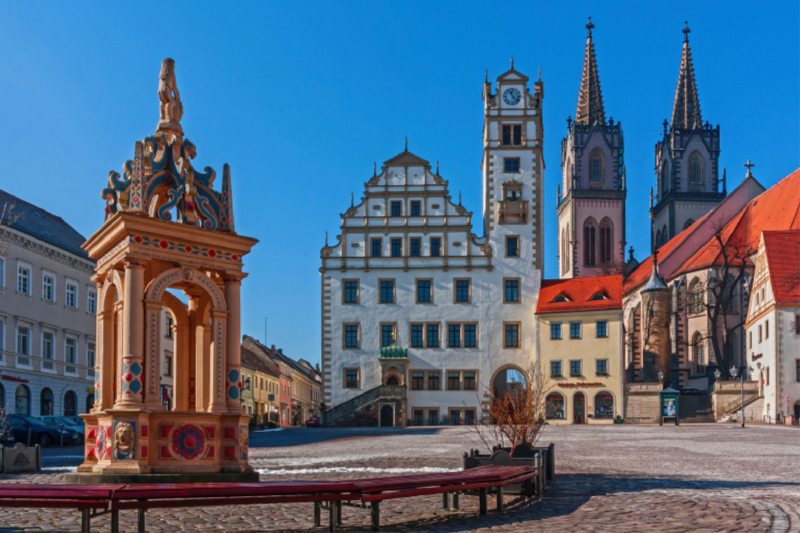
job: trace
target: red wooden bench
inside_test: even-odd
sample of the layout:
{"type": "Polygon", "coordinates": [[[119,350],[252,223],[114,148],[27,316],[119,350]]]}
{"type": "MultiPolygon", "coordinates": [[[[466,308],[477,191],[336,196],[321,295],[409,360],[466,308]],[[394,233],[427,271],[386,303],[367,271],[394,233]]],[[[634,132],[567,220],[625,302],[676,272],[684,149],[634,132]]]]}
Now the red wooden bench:
{"type": "Polygon", "coordinates": [[[81,522],[82,532],[90,532],[90,518],[108,513],[111,495],[117,490],[121,489],[126,485],[49,485],[45,484],[35,485],[11,484],[2,484],[0,488],[0,507],[17,508],[66,508],[77,509],[81,511],[81,522]]]}
{"type": "Polygon", "coordinates": [[[330,514],[330,531],[335,531],[341,523],[342,504],[365,508],[369,505],[373,530],[378,530],[380,523],[380,502],[384,500],[442,493],[444,509],[458,508],[458,494],[477,490],[480,500],[480,514],[486,514],[488,489],[497,489],[497,511],[503,512],[503,487],[520,482],[530,489],[532,479],[539,475],[536,470],[528,466],[502,466],[490,465],[464,471],[436,474],[414,475],[335,482],[303,482],[172,484],[103,485],[0,485],[0,507],[71,508],[82,510],[82,532],[90,531],[90,519],[110,512],[112,533],[119,532],[119,512],[123,510],[138,510],[138,531],[145,532],[145,514],[148,509],[308,502],[314,504],[314,525],[321,526],[321,512],[324,507],[330,514]]]}

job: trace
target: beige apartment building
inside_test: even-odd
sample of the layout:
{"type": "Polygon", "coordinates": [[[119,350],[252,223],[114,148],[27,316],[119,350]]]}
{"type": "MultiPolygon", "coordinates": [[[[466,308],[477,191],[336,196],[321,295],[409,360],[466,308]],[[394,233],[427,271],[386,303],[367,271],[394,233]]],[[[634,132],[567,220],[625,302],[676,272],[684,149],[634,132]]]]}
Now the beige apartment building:
{"type": "Polygon", "coordinates": [[[0,343],[0,406],[19,414],[72,416],[87,412],[94,402],[96,340],[95,335],[95,316],[97,308],[97,290],[91,279],[95,264],[81,248],[85,239],[60,217],[0,190],[0,343]]]}

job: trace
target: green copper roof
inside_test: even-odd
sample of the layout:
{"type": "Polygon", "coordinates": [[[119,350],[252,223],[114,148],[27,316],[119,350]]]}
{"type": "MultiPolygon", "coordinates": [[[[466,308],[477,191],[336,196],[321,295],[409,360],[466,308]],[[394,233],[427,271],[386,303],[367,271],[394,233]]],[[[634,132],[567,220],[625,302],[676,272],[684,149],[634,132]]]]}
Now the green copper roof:
{"type": "Polygon", "coordinates": [[[407,358],[407,349],[401,347],[394,343],[391,346],[380,348],[380,358],[407,358]]]}

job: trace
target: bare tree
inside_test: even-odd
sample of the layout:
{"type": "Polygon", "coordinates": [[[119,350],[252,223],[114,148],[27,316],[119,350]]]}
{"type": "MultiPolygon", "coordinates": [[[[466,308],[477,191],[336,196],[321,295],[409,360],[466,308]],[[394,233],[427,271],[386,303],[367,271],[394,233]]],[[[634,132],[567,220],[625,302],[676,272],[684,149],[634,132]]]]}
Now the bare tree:
{"type": "Polygon", "coordinates": [[[553,383],[541,370],[538,362],[531,364],[528,370],[523,373],[526,380],[525,385],[498,392],[489,387],[485,389],[489,392],[484,393],[484,403],[488,404],[489,416],[484,418],[472,427],[489,451],[498,441],[502,447],[510,447],[512,452],[519,445],[523,444],[529,447],[535,446],[546,424],[546,395],[553,387],[553,383]]]}

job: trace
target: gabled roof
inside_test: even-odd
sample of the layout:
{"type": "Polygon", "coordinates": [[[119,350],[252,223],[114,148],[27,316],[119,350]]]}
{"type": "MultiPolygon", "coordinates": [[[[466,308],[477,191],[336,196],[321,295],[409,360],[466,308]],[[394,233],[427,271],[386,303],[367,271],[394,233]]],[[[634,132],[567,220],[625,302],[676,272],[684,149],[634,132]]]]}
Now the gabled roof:
{"type": "Polygon", "coordinates": [[[536,314],[622,309],[622,275],[609,276],[567,279],[543,280],[538,300],[536,314]],[[556,296],[564,295],[570,301],[562,302],[555,302],[556,296]],[[599,294],[604,296],[608,299],[592,300],[592,297],[599,294]]]}
{"type": "Polygon", "coordinates": [[[408,151],[407,146],[405,150],[396,156],[384,162],[384,167],[394,167],[417,166],[429,166],[429,161],[425,160],[418,156],[408,151]]]}
{"type": "Polygon", "coordinates": [[[771,284],[776,304],[795,304],[800,303],[800,229],[785,231],[767,231],[763,232],[764,245],[771,284]]]}
{"type": "Polygon", "coordinates": [[[591,126],[598,124],[605,124],[604,108],[595,51],[592,38],[593,25],[590,17],[589,22],[586,26],[588,32],[586,44],[582,78],[575,118],[575,123],[591,126]]]}
{"type": "MultiPolygon", "coordinates": [[[[748,257],[758,250],[762,231],[800,229],[800,168],[750,202],[719,231],[727,252],[738,252],[741,257],[748,257]]],[[[674,275],[723,264],[724,260],[722,250],[716,239],[713,237],[678,268],[674,275]]]]}
{"type": "Polygon", "coordinates": [[[29,235],[34,238],[60,248],[68,252],[94,262],[80,246],[87,240],[60,217],[25,201],[5,191],[0,190],[0,213],[4,205],[13,206],[10,213],[6,212],[1,223],[29,235]]]}
{"type": "Polygon", "coordinates": [[[271,368],[254,353],[242,345],[240,349],[241,357],[241,363],[245,368],[278,378],[281,376],[274,368],[271,368]]]}
{"type": "Polygon", "coordinates": [[[695,129],[703,127],[698,93],[688,35],[691,31],[687,25],[683,31],[684,39],[678,82],[676,89],[672,115],[671,125],[672,129],[695,129]]]}

